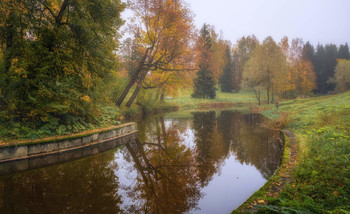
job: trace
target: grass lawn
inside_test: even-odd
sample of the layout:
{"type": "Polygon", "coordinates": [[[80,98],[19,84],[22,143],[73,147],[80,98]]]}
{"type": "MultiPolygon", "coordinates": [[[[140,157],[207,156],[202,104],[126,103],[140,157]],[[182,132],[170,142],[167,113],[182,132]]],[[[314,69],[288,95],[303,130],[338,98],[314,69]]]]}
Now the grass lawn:
{"type": "Polygon", "coordinates": [[[267,205],[261,207],[258,213],[349,213],[350,209],[350,202],[349,198],[350,194],[350,92],[341,94],[281,102],[280,107],[278,110],[272,105],[267,106],[271,107],[262,111],[264,115],[277,121],[281,119],[281,115],[288,115],[288,127],[295,135],[299,148],[299,155],[297,164],[293,174],[293,182],[285,186],[282,192],[276,197],[264,197],[259,199],[267,202],[267,205]]]}
{"type": "Polygon", "coordinates": [[[171,106],[176,106],[182,109],[197,108],[218,104],[223,104],[221,105],[230,104],[240,104],[242,105],[247,104],[255,104],[257,101],[253,92],[248,92],[230,93],[226,93],[219,91],[217,93],[217,97],[214,99],[207,99],[193,98],[191,97],[192,89],[182,89],[184,90],[180,90],[178,96],[172,99],[166,99],[166,104],[170,105],[171,106]]]}

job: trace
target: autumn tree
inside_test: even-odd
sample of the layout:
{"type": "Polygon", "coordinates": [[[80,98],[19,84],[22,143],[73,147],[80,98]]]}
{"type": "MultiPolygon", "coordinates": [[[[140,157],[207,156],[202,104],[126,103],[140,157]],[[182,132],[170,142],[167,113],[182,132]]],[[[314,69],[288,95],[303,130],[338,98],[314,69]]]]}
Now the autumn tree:
{"type": "MultiPolygon", "coordinates": [[[[135,22],[129,26],[134,36],[133,40],[137,45],[137,51],[140,55],[136,62],[137,66],[126,87],[116,102],[117,106],[121,105],[131,88],[136,84],[136,87],[129,100],[126,105],[130,106],[134,101],[139,92],[144,85],[146,77],[155,73],[161,74],[171,72],[177,72],[186,70],[184,63],[187,62],[190,64],[185,58],[187,52],[185,50],[190,46],[190,42],[192,38],[192,19],[189,9],[179,0],[132,0],[131,7],[134,13],[135,22]]],[[[167,73],[162,80],[167,80],[167,73]]]]}
{"type": "Polygon", "coordinates": [[[229,45],[226,45],[225,54],[225,65],[223,69],[223,72],[219,80],[219,81],[221,85],[221,91],[226,92],[232,92],[233,88],[233,74],[234,68],[233,59],[231,54],[231,50],[229,45]]]}
{"type": "Polygon", "coordinates": [[[316,76],[312,63],[309,61],[301,60],[298,64],[296,69],[295,69],[298,73],[296,81],[296,90],[305,96],[307,92],[310,92],[316,88],[316,76]]]}
{"type": "Polygon", "coordinates": [[[257,98],[260,105],[261,99],[261,91],[266,90],[267,99],[267,103],[270,103],[276,93],[280,93],[281,86],[285,84],[285,79],[287,71],[286,66],[286,59],[281,49],[275,42],[271,37],[267,37],[262,44],[257,47],[253,52],[251,57],[247,62],[244,68],[243,79],[243,84],[245,87],[254,89],[257,98]]]}
{"type": "Polygon", "coordinates": [[[259,42],[255,35],[251,35],[251,36],[244,37],[244,36],[237,41],[237,44],[235,50],[235,62],[234,83],[234,89],[237,90],[241,88],[241,85],[243,73],[246,61],[247,62],[248,61],[256,47],[259,45],[259,42]]]}
{"type": "Polygon", "coordinates": [[[332,78],[328,81],[336,84],[336,86],[335,90],[338,92],[344,92],[350,89],[350,60],[338,60],[338,63],[336,67],[335,72],[334,78],[332,78]]]}
{"type": "Polygon", "coordinates": [[[226,53],[226,46],[229,42],[230,41],[225,41],[222,37],[224,36],[221,34],[216,33],[215,29],[213,26],[209,26],[210,30],[210,34],[212,39],[212,43],[213,61],[213,72],[215,81],[218,82],[219,78],[222,74],[223,73],[223,69],[226,63],[225,57],[226,53]]]}
{"type": "Polygon", "coordinates": [[[292,40],[290,47],[286,36],[280,41],[280,46],[287,59],[287,64],[288,70],[287,81],[282,89],[284,97],[296,97],[298,93],[305,95],[306,93],[311,91],[316,88],[316,77],[313,66],[312,62],[307,59],[312,57],[312,49],[309,45],[305,46],[302,40],[298,38],[292,40]]]}
{"type": "Polygon", "coordinates": [[[208,25],[204,24],[200,32],[200,35],[197,42],[198,60],[197,64],[199,69],[196,74],[196,78],[193,80],[194,85],[192,97],[199,98],[209,98],[214,99],[216,96],[216,89],[215,87],[216,83],[213,72],[213,59],[212,44],[212,40],[209,29],[208,25]]]}

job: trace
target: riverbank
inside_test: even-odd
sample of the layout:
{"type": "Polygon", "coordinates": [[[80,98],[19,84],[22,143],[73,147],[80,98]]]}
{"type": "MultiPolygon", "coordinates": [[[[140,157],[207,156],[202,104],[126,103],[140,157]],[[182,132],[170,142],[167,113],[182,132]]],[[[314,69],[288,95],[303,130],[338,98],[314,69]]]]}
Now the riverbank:
{"type": "Polygon", "coordinates": [[[159,113],[180,110],[189,110],[187,109],[197,110],[215,108],[224,108],[248,106],[254,105],[256,102],[253,92],[225,93],[218,91],[216,99],[195,99],[191,97],[191,89],[184,89],[179,91],[178,97],[168,97],[162,102],[155,100],[151,92],[141,98],[137,99],[136,103],[129,108],[124,106],[118,107],[113,103],[99,103],[99,111],[94,123],[82,120],[76,121],[76,123],[69,125],[60,124],[58,120],[48,120],[46,124],[39,128],[34,128],[25,123],[17,122],[11,122],[11,124],[0,124],[0,146],[3,145],[27,142],[37,140],[42,140],[46,138],[54,138],[62,136],[68,136],[74,134],[84,134],[85,132],[96,131],[112,128],[123,123],[134,121],[146,115],[153,115],[159,113]]]}
{"type": "MultiPolygon", "coordinates": [[[[272,194],[271,186],[278,185],[281,180],[280,173],[288,169],[292,165],[287,165],[283,164],[278,172],[262,189],[255,194],[234,213],[245,212],[270,213],[347,213],[350,209],[349,197],[350,191],[350,167],[350,160],[349,156],[350,152],[350,92],[342,94],[281,102],[280,107],[277,111],[273,105],[265,106],[260,108],[261,113],[277,123],[281,123],[281,120],[288,122],[287,128],[295,134],[295,138],[298,146],[298,158],[294,169],[287,172],[293,180],[285,185],[282,190],[278,195],[272,194]]],[[[290,145],[287,143],[284,163],[290,161],[290,145]]]]}
{"type": "MultiPolygon", "coordinates": [[[[274,121],[270,125],[276,128],[286,127],[295,134],[297,148],[295,149],[299,155],[295,167],[291,167],[286,171],[282,171],[287,168],[283,164],[279,172],[292,178],[290,183],[283,186],[277,194],[270,194],[269,187],[281,185],[278,181],[272,178],[264,188],[253,196],[254,200],[264,206],[255,208],[263,213],[279,213],[285,211],[292,212],[305,212],[320,213],[324,212],[341,213],[350,210],[349,200],[350,184],[349,179],[350,175],[350,159],[350,92],[336,95],[316,97],[312,98],[282,101],[280,103],[280,108],[276,109],[273,104],[257,107],[255,98],[253,93],[246,92],[234,93],[218,93],[217,99],[191,99],[189,91],[180,92],[178,99],[169,97],[161,105],[154,103],[148,106],[144,103],[140,105],[134,105],[130,108],[110,106],[104,106],[104,111],[100,113],[100,122],[99,127],[107,127],[126,122],[126,118],[132,118],[136,115],[148,114],[162,111],[211,108],[224,107],[250,106],[253,110],[261,113],[274,121]]],[[[49,136],[53,137],[71,134],[69,127],[57,126],[57,133],[49,133],[44,130],[37,130],[28,137],[30,143],[32,138],[37,139],[49,136]]],[[[97,127],[88,124],[84,127],[73,127],[75,131],[80,133],[97,127]]],[[[5,143],[18,142],[22,140],[17,136],[13,141],[9,137],[5,143]]],[[[245,205],[249,204],[248,208],[254,205],[251,199],[245,205]]],[[[22,130],[20,126],[16,132],[20,134],[22,130]]]]}

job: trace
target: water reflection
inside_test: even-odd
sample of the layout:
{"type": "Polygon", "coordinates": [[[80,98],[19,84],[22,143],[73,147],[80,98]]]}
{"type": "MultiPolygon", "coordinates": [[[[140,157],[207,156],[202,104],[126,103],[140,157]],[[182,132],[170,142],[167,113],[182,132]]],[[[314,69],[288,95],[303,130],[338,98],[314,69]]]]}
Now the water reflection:
{"type": "Polygon", "coordinates": [[[263,128],[264,118],[256,114],[243,114],[233,111],[225,111],[198,112],[185,115],[169,117],[153,117],[138,123],[139,134],[138,139],[125,144],[125,146],[115,150],[67,163],[16,174],[0,178],[0,213],[157,213],[209,213],[208,206],[214,208],[217,213],[229,212],[234,209],[262,185],[275,171],[279,165],[282,152],[281,146],[278,140],[279,132],[263,128]],[[212,196],[229,194],[226,201],[212,196]],[[244,176],[250,179],[238,179],[244,176]]]}
{"type": "Polygon", "coordinates": [[[118,177],[113,173],[118,167],[117,163],[113,161],[114,153],[103,153],[87,158],[67,163],[54,166],[26,172],[4,177],[0,180],[0,213],[8,214],[19,213],[26,213],[31,214],[38,213],[42,214],[49,213],[120,213],[121,198],[117,193],[119,186],[118,177]]]}
{"type": "Polygon", "coordinates": [[[200,197],[200,191],[197,184],[196,171],[196,167],[193,163],[194,157],[191,151],[187,148],[179,143],[178,133],[169,131],[164,140],[165,134],[155,143],[149,143],[141,144],[137,139],[135,142],[127,144],[127,148],[131,155],[136,168],[140,175],[137,180],[136,184],[126,190],[133,199],[137,205],[134,204],[127,206],[128,213],[184,213],[195,207],[200,197]]]}
{"type": "Polygon", "coordinates": [[[279,167],[283,146],[278,131],[262,128],[265,121],[261,114],[249,114],[243,115],[238,112],[228,111],[222,111],[220,116],[218,118],[218,128],[220,131],[223,138],[223,142],[229,146],[231,151],[241,163],[250,164],[254,165],[258,169],[265,179],[268,179],[275,171],[279,167]]]}
{"type": "Polygon", "coordinates": [[[199,176],[202,186],[207,186],[212,177],[219,169],[223,161],[229,153],[229,147],[223,139],[223,137],[218,130],[216,116],[216,112],[200,112],[196,113],[193,113],[193,128],[195,136],[195,142],[196,146],[197,156],[196,160],[199,166],[199,176]]]}
{"type": "MultiPolygon", "coordinates": [[[[208,185],[216,175],[220,175],[225,162],[232,154],[241,164],[254,166],[265,179],[269,178],[279,166],[282,149],[278,131],[274,131],[263,128],[264,120],[261,115],[255,114],[242,115],[240,112],[226,111],[218,112],[212,111],[210,112],[200,112],[192,113],[189,118],[167,119],[163,117],[149,118],[146,126],[144,121],[140,122],[138,126],[141,130],[139,136],[139,141],[127,146],[139,175],[137,184],[129,192],[143,192],[133,199],[140,203],[137,209],[133,206],[132,212],[161,213],[183,213],[188,211],[192,213],[202,208],[197,206],[203,195],[202,189],[208,185]]],[[[221,186],[225,188],[225,182],[221,186]]]]}

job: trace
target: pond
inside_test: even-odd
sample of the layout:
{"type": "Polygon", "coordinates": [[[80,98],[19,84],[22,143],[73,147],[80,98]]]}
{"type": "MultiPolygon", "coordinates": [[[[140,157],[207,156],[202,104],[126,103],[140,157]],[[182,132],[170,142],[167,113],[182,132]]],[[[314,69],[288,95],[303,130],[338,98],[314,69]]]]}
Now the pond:
{"type": "Polygon", "coordinates": [[[267,181],[279,167],[283,151],[283,145],[278,131],[266,129],[267,120],[261,115],[228,110],[224,111],[188,112],[179,112],[146,118],[138,123],[138,139],[106,152],[73,161],[0,177],[0,213],[135,213],[229,213],[245,201],[267,181]]]}

